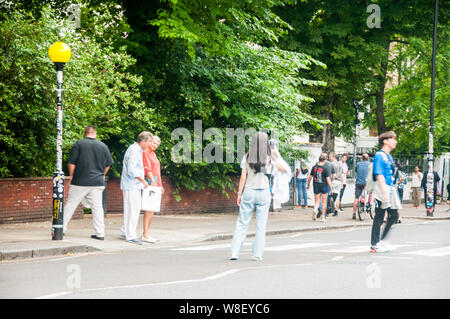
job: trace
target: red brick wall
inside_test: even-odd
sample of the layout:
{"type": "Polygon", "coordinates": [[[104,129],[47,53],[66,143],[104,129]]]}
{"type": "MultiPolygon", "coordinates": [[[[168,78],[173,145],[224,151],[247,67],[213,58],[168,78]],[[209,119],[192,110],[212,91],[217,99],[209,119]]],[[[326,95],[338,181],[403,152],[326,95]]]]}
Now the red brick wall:
{"type": "MultiPolygon", "coordinates": [[[[52,178],[9,178],[0,180],[0,223],[7,223],[41,221],[51,220],[52,216],[51,210],[52,206],[52,178]]],[[[168,178],[162,177],[165,190],[163,197],[160,214],[214,212],[237,211],[236,200],[236,194],[229,190],[229,199],[218,191],[213,189],[206,189],[199,192],[186,190],[180,190],[181,199],[178,203],[172,194],[175,190],[173,183],[168,178]]],[[[116,179],[109,179],[107,186],[107,201],[106,205],[108,214],[121,214],[123,211],[123,197],[120,188],[120,180],[116,179]]],[[[73,218],[82,218],[82,210],[81,205],[77,209],[73,218]]],[[[65,196],[66,201],[68,189],[66,180],[65,196]]],[[[237,185],[239,177],[233,179],[237,185]]]]}
{"type": "MultiPolygon", "coordinates": [[[[46,177],[44,178],[16,178],[0,179],[0,223],[25,222],[52,220],[52,195],[53,191],[52,178],[46,177]]],[[[74,214],[74,218],[80,218],[82,215],[82,210],[80,206],[74,214]]],[[[67,197],[68,189],[66,179],[65,190],[65,200],[67,197]]]]}
{"type": "MultiPolygon", "coordinates": [[[[180,190],[181,200],[177,202],[174,197],[173,192],[175,192],[174,184],[167,177],[162,177],[162,181],[164,188],[164,192],[161,205],[161,214],[191,213],[212,212],[227,212],[237,210],[236,200],[238,196],[232,191],[228,191],[230,197],[229,199],[219,191],[214,189],[206,189],[198,192],[185,189],[180,190]]],[[[122,192],[120,189],[120,180],[116,179],[109,179],[107,187],[107,211],[111,214],[123,212],[123,199],[122,192]]],[[[239,177],[233,178],[236,184],[236,190],[239,177]]]]}

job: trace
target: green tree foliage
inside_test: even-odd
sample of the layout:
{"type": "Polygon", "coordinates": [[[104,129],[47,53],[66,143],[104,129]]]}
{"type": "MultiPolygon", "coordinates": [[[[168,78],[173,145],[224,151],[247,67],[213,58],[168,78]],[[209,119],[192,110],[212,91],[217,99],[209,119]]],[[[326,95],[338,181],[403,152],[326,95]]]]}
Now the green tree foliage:
{"type": "MultiPolygon", "coordinates": [[[[285,140],[302,129],[305,122],[316,126],[323,123],[300,109],[301,104],[307,101],[313,101],[312,96],[304,94],[305,87],[325,85],[323,81],[310,80],[311,76],[299,77],[300,70],[309,70],[313,64],[325,68],[324,64],[304,54],[282,50],[275,45],[279,38],[289,29],[288,25],[272,12],[273,5],[283,5],[284,1],[204,1],[166,1],[161,5],[136,3],[132,1],[125,1],[126,14],[132,30],[129,40],[128,48],[138,60],[137,72],[143,76],[142,94],[148,106],[154,108],[158,119],[155,132],[163,138],[160,151],[165,173],[171,176],[176,185],[198,190],[208,186],[224,190],[232,185],[229,174],[236,174],[238,166],[232,163],[215,164],[195,163],[175,163],[171,161],[170,150],[177,141],[171,140],[171,133],[175,128],[185,127],[193,134],[193,120],[202,120],[203,130],[214,127],[219,128],[225,134],[225,128],[263,128],[270,131],[276,128],[280,131],[280,139],[285,140]]],[[[204,147],[210,141],[204,141],[204,147]]]]}
{"type": "Polygon", "coordinates": [[[144,104],[140,101],[138,87],[142,79],[126,70],[136,61],[126,52],[125,47],[116,48],[109,41],[100,43],[99,39],[102,35],[116,32],[108,6],[104,5],[101,12],[92,14],[91,26],[96,28],[91,34],[79,32],[67,22],[55,16],[52,10],[45,6],[37,18],[18,9],[3,15],[0,24],[0,176],[50,176],[54,170],[56,147],[56,73],[48,55],[48,49],[53,42],[62,41],[70,46],[73,56],[65,68],[63,102],[64,109],[63,140],[63,152],[66,159],[73,143],[82,137],[84,127],[89,124],[98,126],[99,139],[106,139],[112,136],[119,136],[123,139],[135,134],[128,133],[128,124],[151,123],[151,110],[143,110],[144,104]]]}
{"type": "Polygon", "coordinates": [[[281,17],[294,27],[285,38],[281,39],[280,46],[287,50],[304,52],[321,61],[327,65],[327,69],[317,68],[312,68],[312,76],[322,79],[328,83],[326,87],[309,89],[314,92],[315,101],[304,105],[304,110],[317,117],[330,120],[332,123],[323,127],[326,131],[323,141],[320,130],[309,127],[310,132],[320,136],[318,140],[325,143],[324,148],[328,150],[334,150],[334,136],[339,135],[349,138],[353,135],[354,127],[354,109],[352,103],[353,99],[364,97],[366,93],[367,84],[374,81],[373,69],[378,70],[380,46],[376,43],[371,42],[364,33],[368,29],[365,25],[367,16],[365,12],[367,5],[364,1],[343,1],[339,2],[313,1],[298,1],[294,5],[281,8],[277,10],[281,17]]]}
{"type": "MultiPolygon", "coordinates": [[[[352,102],[354,98],[369,106],[374,116],[369,116],[367,108],[365,124],[377,128],[379,132],[384,132],[387,128],[385,117],[384,98],[385,85],[388,78],[390,45],[399,39],[406,40],[410,37],[415,36],[424,39],[430,39],[432,35],[433,14],[434,2],[422,0],[403,0],[393,1],[387,0],[371,1],[359,0],[339,1],[305,0],[277,9],[279,16],[293,27],[288,36],[281,39],[280,46],[287,50],[304,52],[321,61],[327,65],[327,70],[313,68],[312,75],[323,80],[328,84],[325,88],[314,89],[315,102],[305,106],[309,107],[304,111],[316,116],[331,120],[332,124],[325,127],[326,131],[325,148],[331,150],[335,148],[332,142],[336,134],[349,138],[353,135],[355,114],[352,102]],[[377,4],[380,9],[380,28],[370,28],[366,23],[372,12],[367,12],[369,4],[377,4]]],[[[448,21],[448,7],[442,6],[440,13],[441,21],[448,21]]],[[[312,129],[311,132],[321,133],[312,129]]]]}
{"type": "MultiPolygon", "coordinates": [[[[418,38],[410,38],[405,42],[397,44],[394,51],[394,58],[392,62],[392,70],[397,76],[393,79],[394,87],[386,92],[386,123],[397,132],[399,143],[397,151],[404,154],[424,154],[428,149],[430,114],[431,74],[432,46],[432,40],[425,41],[418,38]]],[[[449,132],[450,122],[450,115],[448,102],[450,101],[450,33],[448,27],[439,30],[438,45],[436,63],[434,127],[434,148],[436,154],[446,151],[450,151],[450,136],[449,132]]]]}
{"type": "MultiPolygon", "coordinates": [[[[224,136],[227,128],[278,130],[282,150],[286,156],[304,156],[303,152],[289,146],[292,135],[306,130],[317,135],[325,128],[325,149],[332,150],[335,135],[352,136],[355,116],[352,102],[355,97],[377,113],[366,116],[365,124],[379,129],[394,128],[400,135],[399,149],[415,149],[422,152],[428,130],[427,122],[430,64],[433,4],[424,0],[325,1],[321,0],[201,0],[197,1],[181,0],[142,1],[132,0],[81,0],[81,29],[65,22],[69,0],[16,0],[14,9],[0,15],[0,176],[50,176],[54,168],[56,110],[55,71],[47,55],[48,48],[54,41],[65,41],[72,49],[72,58],[64,71],[64,154],[67,159],[71,145],[82,136],[83,127],[88,124],[97,125],[100,138],[111,148],[115,162],[112,172],[118,176],[121,170],[121,160],[126,149],[140,131],[147,130],[160,136],[163,142],[157,152],[162,164],[163,174],[168,175],[176,185],[198,190],[208,187],[219,188],[225,193],[233,185],[230,176],[237,173],[239,159],[234,163],[175,163],[170,154],[178,140],[172,140],[172,131],[185,127],[194,137],[194,120],[202,120],[202,132],[209,128],[218,128],[224,136]],[[381,28],[369,28],[367,6],[371,3],[379,4],[381,11],[381,28]],[[401,82],[384,96],[385,84],[394,67],[401,71],[401,82]],[[389,60],[390,44],[397,41],[406,45],[389,60]],[[414,132],[418,138],[406,139],[407,132],[414,132]],[[414,67],[405,67],[405,61],[414,61],[414,67]],[[400,119],[397,114],[408,114],[400,119]]],[[[445,103],[448,99],[448,58],[441,50],[448,50],[448,35],[440,35],[447,45],[438,49],[438,75],[436,97],[436,147],[442,151],[448,145],[448,114],[445,103]]],[[[440,10],[440,21],[448,21],[448,7],[440,10]]],[[[203,149],[212,141],[202,140],[203,149]]],[[[225,155],[228,145],[221,145],[225,155]]]]}

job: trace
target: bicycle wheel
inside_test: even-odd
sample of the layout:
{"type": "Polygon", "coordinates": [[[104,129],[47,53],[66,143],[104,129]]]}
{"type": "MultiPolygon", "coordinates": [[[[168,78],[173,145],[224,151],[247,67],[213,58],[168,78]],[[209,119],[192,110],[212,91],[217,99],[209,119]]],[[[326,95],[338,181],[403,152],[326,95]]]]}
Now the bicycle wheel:
{"type": "Polygon", "coordinates": [[[358,205],[358,216],[360,221],[364,221],[366,217],[367,213],[365,208],[365,204],[363,202],[359,202],[358,205]]]}
{"type": "Polygon", "coordinates": [[[371,203],[370,206],[369,204],[367,209],[370,216],[372,220],[374,219],[375,209],[375,203],[371,203]]]}

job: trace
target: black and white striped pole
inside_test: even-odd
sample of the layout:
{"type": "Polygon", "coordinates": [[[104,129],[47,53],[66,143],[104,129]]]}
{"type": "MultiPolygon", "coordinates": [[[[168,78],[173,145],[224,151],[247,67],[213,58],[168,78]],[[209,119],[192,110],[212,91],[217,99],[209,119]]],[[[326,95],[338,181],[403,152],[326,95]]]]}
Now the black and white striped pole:
{"type": "Polygon", "coordinates": [[[429,144],[428,157],[428,171],[426,183],[425,196],[425,204],[426,208],[427,216],[433,216],[435,207],[435,195],[436,191],[434,188],[434,146],[433,148],[434,140],[434,105],[435,95],[434,97],[435,85],[436,61],[437,31],[438,19],[438,0],[435,0],[434,23],[433,38],[432,61],[431,89],[430,110],[429,144]]]}
{"type": "Polygon", "coordinates": [[[61,42],[56,42],[49,48],[49,52],[50,59],[54,62],[57,73],[57,140],[56,147],[57,151],[56,168],[53,178],[53,199],[52,212],[53,216],[52,231],[52,240],[63,240],[63,220],[64,216],[63,212],[64,200],[64,173],[62,169],[62,139],[63,117],[62,92],[63,90],[63,70],[65,63],[69,61],[71,56],[71,52],[69,46],[61,42]]]}

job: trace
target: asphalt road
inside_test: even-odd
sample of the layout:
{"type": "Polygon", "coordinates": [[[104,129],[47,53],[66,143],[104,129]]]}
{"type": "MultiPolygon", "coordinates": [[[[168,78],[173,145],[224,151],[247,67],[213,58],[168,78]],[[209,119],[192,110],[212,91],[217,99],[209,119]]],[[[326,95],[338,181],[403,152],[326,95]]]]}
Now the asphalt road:
{"type": "Polygon", "coordinates": [[[93,253],[55,258],[8,262],[0,264],[0,298],[97,298],[216,299],[261,299],[291,299],[308,298],[315,299],[354,298],[362,299],[383,298],[450,298],[450,221],[397,225],[393,228],[390,240],[395,249],[386,254],[369,254],[370,227],[338,231],[320,231],[267,237],[264,261],[251,261],[251,238],[247,238],[238,261],[229,261],[230,240],[199,243],[187,243],[181,246],[148,244],[142,249],[102,253],[93,253]]]}

